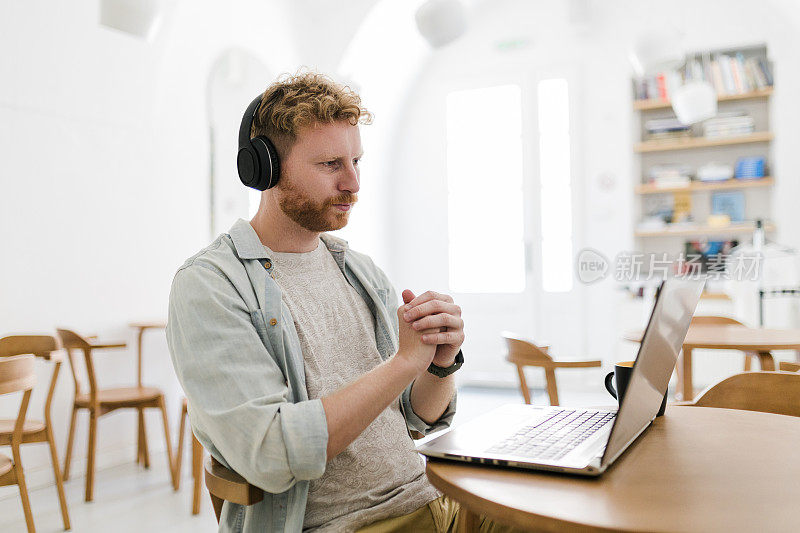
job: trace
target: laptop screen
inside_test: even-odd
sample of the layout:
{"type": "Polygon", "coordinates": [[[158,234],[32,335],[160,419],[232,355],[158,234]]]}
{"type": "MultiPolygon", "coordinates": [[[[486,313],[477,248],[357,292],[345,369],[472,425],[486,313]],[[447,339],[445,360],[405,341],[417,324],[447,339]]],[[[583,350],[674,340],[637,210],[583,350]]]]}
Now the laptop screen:
{"type": "Polygon", "coordinates": [[[704,285],[705,279],[693,279],[673,278],[662,282],[649,322],[642,339],[639,350],[624,397],[613,426],[601,462],[601,466],[611,462],[644,430],[655,417],[660,407],[698,301],[704,285]]]}

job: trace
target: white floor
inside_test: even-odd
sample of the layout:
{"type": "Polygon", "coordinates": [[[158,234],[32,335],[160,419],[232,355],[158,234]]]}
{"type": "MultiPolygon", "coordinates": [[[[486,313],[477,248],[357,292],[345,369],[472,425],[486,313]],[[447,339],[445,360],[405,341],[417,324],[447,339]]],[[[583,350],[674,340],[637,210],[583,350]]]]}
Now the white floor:
{"type": "MultiPolygon", "coordinates": [[[[97,471],[95,485],[95,500],[91,503],[83,502],[84,478],[75,474],[65,485],[73,532],[110,532],[119,533],[156,531],[165,533],[216,532],[216,523],[207,493],[202,494],[201,515],[191,516],[191,479],[188,462],[184,460],[181,490],[176,493],[171,488],[165,457],[159,453],[151,453],[152,466],[148,471],[136,465],[133,461],[97,471]]],[[[521,395],[517,389],[490,389],[466,387],[460,390],[455,424],[465,421],[503,404],[521,402],[521,395]]],[[[30,497],[37,532],[57,532],[63,530],[57,496],[53,485],[30,491],[30,497]]],[[[0,499],[0,532],[6,533],[26,531],[19,495],[12,495],[0,499]]],[[[565,390],[560,392],[562,405],[611,405],[614,401],[605,393],[576,393],[565,390]]],[[[535,391],[533,402],[540,405],[548,403],[544,391],[535,391]]]]}

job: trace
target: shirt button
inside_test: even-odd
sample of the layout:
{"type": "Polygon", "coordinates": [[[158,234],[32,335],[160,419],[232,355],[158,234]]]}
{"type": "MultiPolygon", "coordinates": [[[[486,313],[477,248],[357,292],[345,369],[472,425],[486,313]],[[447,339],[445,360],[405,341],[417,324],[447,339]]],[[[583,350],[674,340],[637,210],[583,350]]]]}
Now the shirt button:
{"type": "Polygon", "coordinates": [[[277,324],[277,320],[275,318],[271,318],[273,319],[270,319],[270,324],[271,326],[275,326],[277,324]]]}
{"type": "Polygon", "coordinates": [[[273,266],[272,265],[271,261],[267,260],[264,264],[265,269],[269,269],[273,266]]]}

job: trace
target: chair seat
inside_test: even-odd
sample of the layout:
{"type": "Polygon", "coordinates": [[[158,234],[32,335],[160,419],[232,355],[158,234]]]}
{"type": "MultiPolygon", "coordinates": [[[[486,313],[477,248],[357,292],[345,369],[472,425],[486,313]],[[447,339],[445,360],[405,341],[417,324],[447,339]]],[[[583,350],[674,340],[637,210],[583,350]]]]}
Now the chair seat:
{"type": "Polygon", "coordinates": [[[514,364],[528,366],[550,368],[578,368],[601,367],[602,360],[578,360],[562,359],[558,360],[550,359],[539,359],[531,357],[526,354],[519,354],[515,353],[506,355],[506,360],[514,364]]]}
{"type": "Polygon", "coordinates": [[[0,477],[1,477],[10,471],[13,467],[13,463],[11,459],[3,454],[0,454],[0,477]]]}
{"type": "MultiPolygon", "coordinates": [[[[135,405],[157,400],[162,394],[160,389],[153,387],[122,387],[116,388],[102,389],[98,391],[97,396],[98,401],[101,405],[110,406],[135,405]]],[[[89,407],[90,396],[87,392],[76,396],[75,405],[79,407],[89,407]]]]}
{"type": "MultiPolygon", "coordinates": [[[[0,419],[0,445],[8,445],[11,443],[11,439],[16,421],[12,419],[0,419]]],[[[45,429],[45,424],[39,421],[29,420],[25,420],[23,426],[23,442],[25,441],[24,436],[43,432],[45,429]]]]}

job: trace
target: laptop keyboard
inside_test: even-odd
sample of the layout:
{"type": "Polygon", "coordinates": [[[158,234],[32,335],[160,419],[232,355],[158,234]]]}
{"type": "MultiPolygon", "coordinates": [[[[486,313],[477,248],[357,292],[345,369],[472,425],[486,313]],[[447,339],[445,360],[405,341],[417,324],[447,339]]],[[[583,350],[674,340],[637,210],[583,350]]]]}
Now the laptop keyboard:
{"type": "Polygon", "coordinates": [[[616,413],[579,410],[562,410],[555,413],[549,418],[539,421],[535,424],[523,427],[512,435],[488,449],[487,452],[520,456],[528,459],[547,460],[556,460],[563,457],[604,426],[615,418],[616,413]]]}

